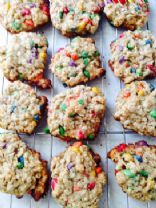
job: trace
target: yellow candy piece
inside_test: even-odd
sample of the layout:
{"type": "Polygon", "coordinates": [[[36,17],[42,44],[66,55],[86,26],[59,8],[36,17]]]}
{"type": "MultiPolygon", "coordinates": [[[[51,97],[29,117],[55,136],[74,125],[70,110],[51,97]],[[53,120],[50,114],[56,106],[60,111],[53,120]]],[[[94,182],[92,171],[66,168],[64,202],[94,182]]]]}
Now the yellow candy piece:
{"type": "Polygon", "coordinates": [[[72,145],[71,150],[76,153],[80,153],[80,149],[77,147],[73,146],[72,145]]]}
{"type": "Polygon", "coordinates": [[[133,3],[135,1],[133,0],[128,0],[129,3],[133,3]]]}
{"type": "Polygon", "coordinates": [[[127,153],[124,154],[124,159],[127,161],[133,161],[134,159],[131,154],[127,153]]]}
{"type": "Polygon", "coordinates": [[[143,90],[139,90],[138,95],[140,96],[144,96],[145,94],[143,90]]]}
{"type": "Polygon", "coordinates": [[[154,188],[155,187],[155,183],[154,180],[153,180],[149,178],[147,179],[147,183],[150,189],[154,188]]]}
{"type": "Polygon", "coordinates": [[[37,125],[35,121],[33,121],[32,120],[31,125],[35,127],[37,125]]]}
{"type": "Polygon", "coordinates": [[[83,8],[83,3],[80,3],[79,6],[80,11],[83,11],[84,7],[83,8]]]}
{"type": "Polygon", "coordinates": [[[101,92],[99,88],[97,87],[93,87],[92,90],[94,92],[97,94],[99,94],[101,92]]]}
{"type": "Polygon", "coordinates": [[[96,174],[95,170],[92,170],[90,174],[90,176],[91,176],[95,177],[96,175],[96,174]]]}
{"type": "Polygon", "coordinates": [[[46,60],[47,56],[47,54],[43,52],[42,51],[39,55],[39,59],[40,58],[44,60],[46,60]]]}
{"type": "Polygon", "coordinates": [[[130,84],[126,84],[126,88],[129,88],[130,86],[130,84]]]}
{"type": "Polygon", "coordinates": [[[86,26],[86,23],[85,22],[81,22],[78,27],[78,31],[82,31],[86,26]]]}
{"type": "Polygon", "coordinates": [[[10,3],[7,3],[6,6],[7,11],[9,11],[10,7],[11,7],[10,3]]]}

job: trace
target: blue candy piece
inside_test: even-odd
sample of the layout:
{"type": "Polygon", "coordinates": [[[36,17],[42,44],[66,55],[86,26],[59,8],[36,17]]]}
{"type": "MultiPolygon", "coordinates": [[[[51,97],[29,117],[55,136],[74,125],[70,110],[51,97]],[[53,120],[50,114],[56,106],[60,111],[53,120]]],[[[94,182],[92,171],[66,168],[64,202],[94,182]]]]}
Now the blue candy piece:
{"type": "Polygon", "coordinates": [[[131,68],[130,71],[132,73],[136,73],[136,69],[135,68],[131,68]]]}
{"type": "Polygon", "coordinates": [[[40,118],[39,115],[35,115],[34,118],[34,120],[38,122],[40,118]]]}
{"type": "Polygon", "coordinates": [[[147,44],[152,45],[152,41],[148,39],[148,40],[145,41],[146,46],[147,44]]]}
{"type": "Polygon", "coordinates": [[[25,157],[21,156],[18,158],[18,162],[25,164],[24,163],[24,158],[25,157]]]}
{"type": "Polygon", "coordinates": [[[149,86],[152,92],[155,88],[154,85],[153,86],[150,82],[149,86]]]}
{"type": "Polygon", "coordinates": [[[134,158],[140,162],[144,162],[143,161],[142,157],[137,155],[133,155],[134,158]]]}
{"type": "Polygon", "coordinates": [[[11,113],[15,112],[16,108],[16,105],[12,105],[11,108],[11,113]]]}

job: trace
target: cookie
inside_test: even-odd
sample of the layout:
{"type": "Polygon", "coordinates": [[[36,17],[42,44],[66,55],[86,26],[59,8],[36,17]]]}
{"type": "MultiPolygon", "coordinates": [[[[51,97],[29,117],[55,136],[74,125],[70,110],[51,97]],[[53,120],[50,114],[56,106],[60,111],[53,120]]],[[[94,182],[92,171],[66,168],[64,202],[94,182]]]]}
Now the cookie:
{"type": "Polygon", "coordinates": [[[108,157],[116,164],[115,173],[116,178],[118,183],[124,192],[128,194],[129,196],[141,201],[150,201],[156,199],[156,170],[155,172],[156,166],[156,146],[152,145],[148,145],[147,142],[143,141],[139,141],[134,144],[121,144],[112,149],[108,154],[108,157]]]}
{"type": "Polygon", "coordinates": [[[99,88],[95,87],[92,88],[81,85],[76,87],[75,87],[57,95],[53,98],[48,108],[48,124],[49,130],[52,135],[57,137],[65,141],[75,140],[81,140],[88,139],[92,140],[98,132],[100,127],[101,122],[105,111],[105,99],[99,88]]]}
{"type": "Polygon", "coordinates": [[[71,0],[66,1],[64,0],[51,0],[51,6],[50,11],[52,23],[55,28],[62,32],[62,34],[69,37],[77,35],[83,35],[89,33],[94,34],[97,29],[99,25],[100,17],[100,12],[102,12],[104,4],[103,5],[103,0],[79,0],[75,1],[71,0]]]}
{"type": "Polygon", "coordinates": [[[35,85],[42,88],[50,88],[51,86],[51,81],[45,78],[44,77],[44,73],[47,55],[47,49],[48,45],[47,38],[43,35],[29,32],[23,32],[21,33],[13,36],[11,40],[8,44],[0,48],[0,67],[3,71],[4,75],[8,80],[13,81],[17,80],[26,81],[30,84],[35,85]]]}
{"type": "Polygon", "coordinates": [[[98,208],[98,202],[103,190],[102,191],[103,186],[106,182],[106,176],[102,168],[99,163],[100,163],[100,155],[96,154],[90,149],[85,145],[82,144],[82,142],[77,142],[70,146],[63,152],[59,155],[52,158],[52,163],[51,167],[52,175],[52,181],[51,185],[52,189],[52,195],[58,202],[60,204],[64,207],[73,208],[73,207],[82,208],[87,208],[91,207],[94,208],[98,208]]]}
{"type": "Polygon", "coordinates": [[[90,38],[85,38],[75,37],[71,42],[71,43],[64,48],[60,48],[58,52],[52,57],[50,68],[55,75],[64,83],[69,86],[72,87],[80,83],[85,83],[90,80],[92,80],[103,75],[105,70],[101,67],[100,54],[96,49],[94,40],[90,38]]]}
{"type": "Polygon", "coordinates": [[[4,133],[0,135],[0,170],[1,168],[0,175],[0,191],[6,193],[15,195],[19,198],[26,194],[30,194],[36,201],[40,200],[46,193],[46,187],[48,180],[47,161],[42,160],[39,153],[27,147],[25,143],[21,139],[18,135],[11,133],[4,133]]]}
{"type": "Polygon", "coordinates": [[[44,24],[48,22],[49,18],[49,8],[48,1],[44,0],[18,0],[10,0],[12,1],[6,0],[1,0],[0,7],[0,21],[1,23],[9,32],[14,33],[18,33],[22,31],[31,31],[38,27],[39,26],[44,24]]]}
{"type": "Polygon", "coordinates": [[[133,130],[140,134],[150,136],[156,136],[156,91],[155,87],[151,84],[149,84],[144,81],[137,81],[135,82],[130,83],[132,84],[127,84],[125,88],[121,90],[121,91],[118,96],[116,102],[116,106],[115,119],[120,121],[121,123],[125,128],[133,130]]]}
{"type": "Polygon", "coordinates": [[[37,96],[37,95],[34,89],[27,85],[19,81],[15,81],[15,82],[9,85],[2,96],[0,96],[0,127],[4,129],[11,130],[13,130],[19,133],[24,133],[31,134],[34,130],[35,128],[38,124],[42,116],[43,111],[47,103],[47,98],[43,96],[37,96]]]}
{"type": "Polygon", "coordinates": [[[104,12],[106,16],[113,26],[118,27],[122,26],[130,30],[134,30],[134,29],[143,27],[147,22],[149,13],[149,7],[148,0],[104,0],[105,5],[104,10],[104,12]]]}
{"type": "Polygon", "coordinates": [[[156,56],[156,39],[153,35],[151,31],[147,30],[145,31],[137,30],[133,32],[131,31],[127,31],[121,34],[120,37],[111,43],[111,50],[112,54],[110,59],[109,61],[109,65],[113,71],[115,75],[125,82],[125,83],[129,83],[135,80],[143,80],[143,79],[156,77],[156,62],[155,64],[156,56]]]}

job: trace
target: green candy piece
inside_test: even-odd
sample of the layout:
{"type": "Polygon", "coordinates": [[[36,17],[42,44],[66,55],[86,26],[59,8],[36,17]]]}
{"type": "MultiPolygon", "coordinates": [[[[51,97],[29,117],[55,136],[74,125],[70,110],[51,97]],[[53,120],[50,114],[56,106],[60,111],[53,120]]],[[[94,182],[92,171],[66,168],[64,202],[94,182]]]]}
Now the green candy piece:
{"type": "Polygon", "coordinates": [[[62,136],[66,135],[65,134],[65,129],[61,126],[59,126],[59,134],[62,136]]]}
{"type": "Polygon", "coordinates": [[[144,0],[145,3],[148,3],[148,0],[144,0]]]}
{"type": "Polygon", "coordinates": [[[132,46],[130,42],[127,43],[127,47],[129,50],[133,50],[134,47],[132,46]]]}
{"type": "Polygon", "coordinates": [[[87,76],[85,77],[90,78],[90,74],[88,70],[84,70],[83,72],[84,76],[87,76]]]}
{"type": "Polygon", "coordinates": [[[96,16],[96,14],[91,14],[90,17],[92,19],[94,19],[96,16]]]}
{"type": "Polygon", "coordinates": [[[85,58],[83,61],[84,65],[87,66],[89,62],[88,59],[89,58],[85,58]]]}
{"type": "Polygon", "coordinates": [[[130,178],[135,178],[135,174],[130,171],[132,170],[128,169],[124,169],[126,170],[123,170],[123,173],[130,178]]]}
{"type": "Polygon", "coordinates": [[[45,128],[44,129],[44,133],[49,134],[50,132],[49,128],[47,127],[45,128]]]}
{"type": "Polygon", "coordinates": [[[63,17],[63,12],[61,11],[60,10],[59,15],[60,19],[64,18],[63,17]]]}
{"type": "Polygon", "coordinates": [[[62,111],[66,111],[67,107],[67,105],[66,104],[62,104],[60,107],[60,108],[62,111]]]}
{"type": "Polygon", "coordinates": [[[78,101],[78,102],[80,105],[84,105],[84,101],[85,100],[81,99],[79,100],[78,101]]]}
{"type": "Polygon", "coordinates": [[[87,138],[91,140],[95,139],[93,138],[95,137],[91,134],[89,134],[87,138]]]}
{"type": "Polygon", "coordinates": [[[35,42],[33,40],[29,40],[31,41],[29,42],[32,49],[33,46],[35,46],[35,42]]]}
{"type": "Polygon", "coordinates": [[[136,72],[137,77],[138,76],[142,76],[143,74],[142,70],[141,69],[137,69],[136,72]]]}
{"type": "Polygon", "coordinates": [[[150,112],[150,116],[155,119],[156,119],[156,109],[155,109],[150,112]]]}
{"type": "Polygon", "coordinates": [[[19,161],[16,167],[19,169],[23,169],[24,167],[24,163],[20,162],[19,161]]]}
{"type": "Polygon", "coordinates": [[[144,177],[148,177],[148,172],[144,170],[143,170],[139,172],[140,175],[144,177]]]}
{"type": "Polygon", "coordinates": [[[69,11],[72,13],[76,12],[75,11],[73,8],[69,8],[69,11]]]}
{"type": "Polygon", "coordinates": [[[96,57],[100,55],[101,54],[97,51],[94,52],[94,57],[96,57]]]}
{"type": "Polygon", "coordinates": [[[14,21],[13,23],[12,21],[12,28],[18,31],[20,30],[22,25],[21,24],[14,21]]]}
{"type": "Polygon", "coordinates": [[[87,58],[88,56],[88,52],[84,50],[83,50],[81,55],[83,59],[84,58],[87,58]]]}
{"type": "Polygon", "coordinates": [[[18,79],[22,81],[24,79],[24,75],[21,73],[19,73],[18,78],[18,79]]]}
{"type": "Polygon", "coordinates": [[[73,118],[77,115],[79,115],[75,113],[71,113],[70,115],[69,113],[69,117],[73,118]]]}

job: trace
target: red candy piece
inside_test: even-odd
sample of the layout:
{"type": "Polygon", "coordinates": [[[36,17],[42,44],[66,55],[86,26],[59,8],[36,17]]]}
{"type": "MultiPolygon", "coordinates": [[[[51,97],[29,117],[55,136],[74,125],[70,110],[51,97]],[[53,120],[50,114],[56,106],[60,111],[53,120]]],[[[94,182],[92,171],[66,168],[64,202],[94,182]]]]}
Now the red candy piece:
{"type": "Polygon", "coordinates": [[[22,16],[26,16],[31,14],[31,11],[28,9],[24,8],[22,11],[22,16]]]}
{"type": "Polygon", "coordinates": [[[119,171],[120,170],[115,170],[115,176],[119,171]]]}
{"type": "Polygon", "coordinates": [[[92,10],[96,13],[99,13],[101,10],[102,9],[98,6],[94,9],[92,10]]]}
{"type": "Polygon", "coordinates": [[[91,19],[87,18],[86,17],[83,21],[87,24],[91,24],[92,23],[91,19]]]}
{"type": "Polygon", "coordinates": [[[95,185],[95,182],[90,182],[89,184],[88,182],[87,188],[90,190],[94,189],[95,185]]]}
{"type": "Polygon", "coordinates": [[[97,167],[95,171],[96,171],[97,174],[100,174],[102,172],[102,168],[101,167],[97,167]]]}
{"type": "Polygon", "coordinates": [[[84,144],[81,142],[75,142],[73,145],[73,146],[78,147],[82,146],[84,144]]]}
{"type": "Polygon", "coordinates": [[[113,0],[115,4],[116,3],[119,3],[119,0],[113,0]]]}
{"type": "Polygon", "coordinates": [[[67,14],[69,11],[67,7],[64,7],[63,9],[63,13],[67,14]]]}
{"type": "Polygon", "coordinates": [[[150,64],[148,64],[147,67],[148,69],[156,73],[156,67],[154,65],[150,64]]]}
{"type": "Polygon", "coordinates": [[[26,19],[28,20],[24,20],[26,21],[24,22],[27,26],[34,27],[34,24],[32,20],[30,19],[26,19]]]}
{"type": "Polygon", "coordinates": [[[126,2],[126,0],[119,0],[121,4],[125,4],[126,2]]]}
{"type": "Polygon", "coordinates": [[[42,4],[44,5],[40,5],[42,6],[40,7],[44,14],[48,16],[49,16],[49,8],[46,4],[42,4]]]}
{"type": "Polygon", "coordinates": [[[124,33],[120,34],[119,38],[123,38],[124,37],[124,33]]]}
{"type": "Polygon", "coordinates": [[[117,148],[118,152],[122,152],[126,149],[127,145],[125,144],[120,144],[117,148]]]}
{"type": "Polygon", "coordinates": [[[96,117],[97,115],[98,114],[94,111],[91,112],[92,116],[92,117],[96,117]]]}
{"type": "Polygon", "coordinates": [[[71,54],[71,58],[75,61],[78,60],[79,57],[78,56],[76,53],[72,53],[74,54],[71,54]]]}
{"type": "Polygon", "coordinates": [[[56,186],[58,182],[57,178],[53,178],[51,184],[52,191],[53,190],[55,190],[55,186],[56,186]]]}
{"type": "Polygon", "coordinates": [[[80,130],[78,134],[79,138],[80,140],[81,138],[81,140],[85,138],[84,133],[80,130]]]}
{"type": "Polygon", "coordinates": [[[129,92],[124,92],[123,97],[126,98],[127,98],[131,96],[131,93],[129,92]]]}

